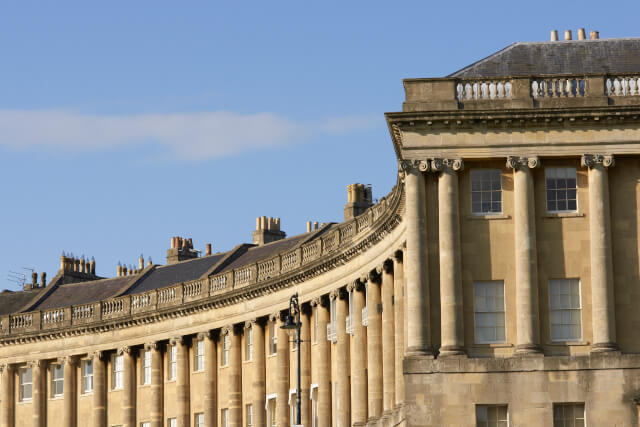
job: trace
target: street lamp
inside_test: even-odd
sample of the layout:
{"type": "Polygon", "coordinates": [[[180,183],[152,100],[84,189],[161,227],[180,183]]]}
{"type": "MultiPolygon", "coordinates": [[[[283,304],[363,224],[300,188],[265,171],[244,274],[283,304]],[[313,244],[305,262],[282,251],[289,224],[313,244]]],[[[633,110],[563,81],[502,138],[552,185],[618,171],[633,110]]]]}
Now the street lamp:
{"type": "Polygon", "coordinates": [[[294,427],[303,427],[301,421],[301,344],[301,321],[300,317],[301,313],[298,297],[298,293],[291,295],[289,309],[284,324],[281,328],[287,330],[296,330],[296,335],[295,340],[297,351],[297,381],[296,404],[296,423],[294,427]]]}

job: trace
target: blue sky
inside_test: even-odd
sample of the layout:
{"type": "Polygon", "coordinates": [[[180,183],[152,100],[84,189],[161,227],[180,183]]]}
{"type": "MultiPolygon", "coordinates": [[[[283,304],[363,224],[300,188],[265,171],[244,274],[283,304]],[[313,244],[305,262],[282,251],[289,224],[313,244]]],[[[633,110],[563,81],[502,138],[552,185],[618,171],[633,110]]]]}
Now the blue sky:
{"type": "Polygon", "coordinates": [[[468,2],[292,2],[143,1],[79,2],[3,2],[0,6],[0,211],[0,288],[17,289],[6,277],[8,271],[28,267],[55,275],[62,250],[96,258],[98,274],[112,276],[119,261],[133,265],[141,253],[163,264],[171,235],[192,237],[198,250],[211,241],[215,250],[228,250],[238,243],[250,241],[256,215],[281,217],[282,228],[291,236],[305,231],[305,221],[341,221],[347,183],[372,183],[375,198],[385,195],[395,183],[396,162],[382,113],[400,110],[403,97],[402,78],[443,76],[517,41],[546,41],[551,29],[597,29],[603,38],[640,36],[637,27],[638,1],[598,2],[468,2]]]}

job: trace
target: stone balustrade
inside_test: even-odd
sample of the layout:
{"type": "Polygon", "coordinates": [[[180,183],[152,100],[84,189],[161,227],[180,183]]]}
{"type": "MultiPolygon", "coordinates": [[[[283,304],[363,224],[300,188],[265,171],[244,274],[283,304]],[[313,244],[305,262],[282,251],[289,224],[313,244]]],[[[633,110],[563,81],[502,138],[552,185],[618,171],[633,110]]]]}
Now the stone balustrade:
{"type": "Polygon", "coordinates": [[[610,77],[606,79],[605,84],[607,96],[613,97],[626,96],[640,96],[640,76],[620,76],[610,77]]]}
{"type": "Polygon", "coordinates": [[[323,261],[325,255],[339,256],[340,252],[358,242],[358,237],[365,238],[371,229],[388,218],[386,214],[395,212],[402,198],[402,187],[396,186],[389,195],[358,217],[334,227],[334,229],[298,247],[267,259],[208,277],[137,294],[122,296],[92,303],[46,310],[23,313],[0,317],[0,337],[6,337],[45,330],[49,331],[77,325],[85,326],[106,321],[122,321],[133,315],[156,313],[160,310],[170,310],[181,306],[186,303],[203,302],[212,297],[221,298],[227,291],[279,280],[282,276],[303,271],[310,266],[323,261]]]}

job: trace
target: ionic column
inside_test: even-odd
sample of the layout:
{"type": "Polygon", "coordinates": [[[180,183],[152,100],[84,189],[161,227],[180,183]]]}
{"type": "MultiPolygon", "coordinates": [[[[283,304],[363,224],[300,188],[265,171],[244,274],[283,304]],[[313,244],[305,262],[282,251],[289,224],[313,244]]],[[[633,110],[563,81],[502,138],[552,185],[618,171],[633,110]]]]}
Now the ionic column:
{"type": "Polygon", "coordinates": [[[401,166],[405,174],[406,210],[405,214],[407,243],[406,265],[408,326],[407,343],[407,355],[432,355],[430,327],[430,320],[428,268],[426,214],[426,201],[425,178],[423,173],[429,169],[428,161],[402,161],[401,166]]]}
{"type": "Polygon", "coordinates": [[[461,273],[460,232],[459,214],[458,173],[463,167],[463,159],[433,159],[432,168],[435,172],[439,172],[438,185],[439,241],[440,277],[441,316],[441,339],[440,356],[444,356],[464,354],[464,334],[463,301],[461,273]]]}
{"type": "Polygon", "coordinates": [[[136,381],[136,376],[135,361],[132,348],[128,346],[124,346],[118,349],[118,354],[123,356],[123,392],[122,407],[124,422],[124,427],[136,427],[136,390],[137,386],[136,381]]]}
{"type": "Polygon", "coordinates": [[[593,326],[593,339],[592,352],[612,351],[617,350],[616,339],[615,316],[611,236],[609,187],[608,176],[608,168],[614,166],[615,162],[613,155],[592,155],[584,154],[582,158],[582,165],[588,167],[589,193],[590,258],[591,264],[592,318],[593,326]]]}
{"type": "Polygon", "coordinates": [[[265,400],[266,394],[266,377],[265,354],[265,319],[253,319],[245,324],[245,328],[249,326],[252,336],[253,351],[252,356],[252,362],[253,378],[252,389],[253,421],[255,426],[265,426],[266,424],[264,409],[266,404],[265,400]]]}
{"type": "Polygon", "coordinates": [[[376,420],[382,415],[383,403],[383,378],[382,365],[381,316],[379,310],[381,302],[381,291],[380,287],[381,279],[380,272],[374,270],[369,274],[367,296],[368,296],[367,307],[368,320],[367,323],[367,338],[368,408],[368,420],[376,420]]]}
{"type": "Polygon", "coordinates": [[[367,367],[366,350],[366,330],[362,323],[362,310],[365,304],[364,286],[360,280],[356,280],[347,286],[348,292],[353,292],[353,311],[351,320],[353,325],[353,347],[350,352],[351,382],[351,418],[353,426],[361,426],[365,424],[367,420],[367,399],[363,398],[367,395],[367,378],[366,371],[367,367]]]}
{"type": "Polygon", "coordinates": [[[188,344],[186,338],[182,336],[171,338],[170,343],[171,346],[176,346],[177,359],[176,363],[177,372],[176,381],[177,419],[178,427],[190,427],[190,381],[188,344]]]}
{"type": "Polygon", "coordinates": [[[512,157],[507,158],[507,167],[514,169],[514,211],[516,272],[515,270],[516,288],[517,340],[516,354],[540,353],[538,290],[535,215],[535,208],[532,169],[539,166],[539,159],[535,157],[512,157]]]}
{"type": "Polygon", "coordinates": [[[310,321],[311,308],[309,303],[301,303],[301,310],[301,353],[301,423],[306,426],[311,426],[311,404],[310,397],[311,375],[311,344],[310,321]]]}
{"type": "Polygon", "coordinates": [[[276,391],[277,395],[276,400],[276,427],[285,427],[289,426],[289,408],[288,404],[289,400],[289,355],[290,351],[289,346],[289,336],[287,330],[282,329],[284,322],[284,315],[279,312],[272,315],[272,319],[277,320],[276,328],[277,330],[277,372],[276,383],[277,387],[276,391]]]}
{"type": "Polygon", "coordinates": [[[384,262],[382,270],[382,355],[383,377],[383,414],[391,414],[395,406],[395,352],[394,329],[394,308],[393,304],[394,292],[394,278],[393,261],[389,259],[384,262]]]}
{"type": "Polygon", "coordinates": [[[102,351],[96,351],[92,354],[93,376],[93,407],[92,411],[93,425],[95,427],[106,427],[106,370],[105,363],[103,359],[104,355],[102,351]]]}
{"type": "Polygon", "coordinates": [[[403,372],[404,336],[404,305],[405,299],[403,290],[404,280],[404,275],[403,252],[399,250],[395,252],[393,260],[394,280],[394,286],[393,290],[394,296],[394,339],[395,353],[394,357],[395,367],[395,405],[397,406],[404,402],[404,379],[403,372]]]}
{"type": "Polygon", "coordinates": [[[67,356],[58,361],[63,365],[63,374],[64,378],[63,383],[63,424],[64,426],[75,427],[77,424],[76,416],[77,394],[76,392],[77,388],[76,382],[77,374],[76,365],[77,367],[77,359],[71,356],[67,356]]]}
{"type": "Polygon", "coordinates": [[[329,319],[329,309],[328,311],[329,301],[326,296],[312,300],[311,304],[316,307],[316,314],[318,317],[318,335],[316,347],[317,354],[316,356],[317,366],[318,402],[318,416],[319,426],[331,426],[331,392],[330,388],[331,368],[331,354],[329,344],[327,340],[326,329],[329,319]]]}
{"type": "Polygon", "coordinates": [[[342,289],[338,289],[330,292],[330,298],[336,300],[336,332],[337,343],[336,352],[337,392],[337,426],[349,426],[351,421],[350,410],[351,405],[350,400],[349,367],[349,349],[348,336],[346,333],[346,318],[348,310],[348,306],[347,293],[342,289]]]}
{"type": "Polygon", "coordinates": [[[9,364],[5,364],[1,366],[2,374],[2,381],[1,414],[1,427],[14,427],[15,421],[15,405],[14,382],[15,369],[13,365],[9,364]]]}
{"type": "Polygon", "coordinates": [[[163,401],[164,391],[163,386],[164,382],[163,369],[163,359],[159,342],[146,343],[143,350],[151,352],[151,380],[150,389],[151,393],[150,406],[150,419],[151,427],[163,427],[163,401]]]}
{"type": "Polygon", "coordinates": [[[216,335],[213,331],[203,332],[205,356],[205,380],[204,403],[204,410],[205,426],[217,427],[217,360],[216,335]]]}
{"type": "Polygon", "coordinates": [[[230,333],[229,364],[229,386],[228,384],[229,396],[228,404],[229,412],[229,427],[242,427],[242,371],[241,348],[241,341],[242,327],[233,325],[226,327],[223,333],[230,333]]]}
{"type": "Polygon", "coordinates": [[[32,370],[32,386],[33,388],[32,393],[33,425],[35,427],[43,427],[46,425],[45,400],[46,399],[45,382],[46,362],[42,360],[37,360],[29,363],[29,366],[32,370]]]}

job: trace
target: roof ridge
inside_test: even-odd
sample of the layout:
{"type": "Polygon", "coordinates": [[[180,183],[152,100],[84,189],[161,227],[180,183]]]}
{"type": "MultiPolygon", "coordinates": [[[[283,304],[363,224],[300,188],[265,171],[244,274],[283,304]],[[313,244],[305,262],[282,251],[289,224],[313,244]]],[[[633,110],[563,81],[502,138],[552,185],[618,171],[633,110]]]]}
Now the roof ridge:
{"type": "Polygon", "coordinates": [[[488,60],[489,59],[501,54],[511,49],[522,42],[514,42],[499,50],[464,67],[446,76],[447,77],[456,77],[456,75],[474,67],[488,60]]]}

